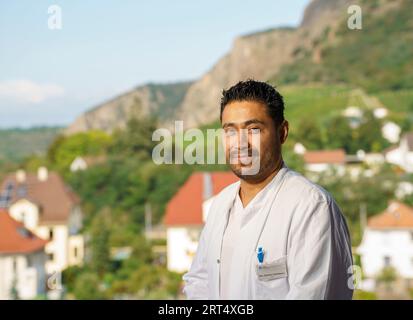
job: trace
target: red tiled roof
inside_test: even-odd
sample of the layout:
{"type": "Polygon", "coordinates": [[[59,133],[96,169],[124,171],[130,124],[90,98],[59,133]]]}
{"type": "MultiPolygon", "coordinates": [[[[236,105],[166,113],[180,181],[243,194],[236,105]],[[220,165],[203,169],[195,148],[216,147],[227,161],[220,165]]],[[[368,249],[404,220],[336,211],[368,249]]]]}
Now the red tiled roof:
{"type": "Polygon", "coordinates": [[[205,174],[210,174],[212,186],[211,195],[216,195],[227,186],[239,180],[232,172],[212,172],[208,173],[204,172],[198,172],[192,174],[182,187],[178,191],[172,199],[168,202],[166,209],[166,213],[164,221],[166,225],[203,225],[202,205],[205,200],[204,197],[205,192],[204,185],[205,174]]]}
{"type": "Polygon", "coordinates": [[[74,205],[79,204],[79,197],[70,189],[66,186],[62,178],[57,173],[49,172],[46,180],[41,182],[35,174],[26,173],[26,177],[24,183],[18,183],[15,174],[9,174],[3,181],[0,191],[5,189],[5,188],[8,183],[12,183],[14,187],[11,196],[10,204],[11,204],[21,199],[26,199],[38,205],[41,211],[40,216],[40,224],[49,223],[57,223],[66,222],[74,205]],[[19,189],[24,190],[24,195],[19,194],[19,189]]]}
{"type": "Polygon", "coordinates": [[[304,159],[305,163],[310,164],[322,163],[335,164],[344,164],[346,155],[344,150],[342,149],[339,149],[335,150],[327,150],[311,151],[307,151],[304,155],[304,159]]]}
{"type": "Polygon", "coordinates": [[[39,238],[35,235],[25,228],[23,224],[15,220],[4,210],[0,208],[0,254],[11,253],[28,253],[37,251],[42,249],[46,245],[47,241],[39,238]]]}
{"type": "Polygon", "coordinates": [[[386,210],[381,213],[374,216],[368,219],[368,227],[371,228],[385,229],[388,228],[390,229],[395,228],[413,228],[413,208],[407,205],[396,201],[392,201],[386,210]]]}

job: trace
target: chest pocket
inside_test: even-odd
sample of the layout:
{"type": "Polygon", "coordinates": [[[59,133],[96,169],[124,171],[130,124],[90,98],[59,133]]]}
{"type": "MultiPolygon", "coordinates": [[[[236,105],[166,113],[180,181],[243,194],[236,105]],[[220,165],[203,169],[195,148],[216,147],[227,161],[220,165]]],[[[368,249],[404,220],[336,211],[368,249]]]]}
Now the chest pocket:
{"type": "Polygon", "coordinates": [[[259,299],[283,299],[283,298],[288,290],[288,279],[287,260],[287,256],[282,256],[282,257],[264,262],[260,267],[256,259],[254,263],[255,283],[255,296],[259,299]]]}
{"type": "Polygon", "coordinates": [[[287,277],[288,276],[287,265],[287,260],[286,256],[281,257],[281,258],[267,262],[265,262],[261,265],[257,263],[256,266],[256,274],[258,278],[258,280],[263,281],[269,281],[287,277]]]}

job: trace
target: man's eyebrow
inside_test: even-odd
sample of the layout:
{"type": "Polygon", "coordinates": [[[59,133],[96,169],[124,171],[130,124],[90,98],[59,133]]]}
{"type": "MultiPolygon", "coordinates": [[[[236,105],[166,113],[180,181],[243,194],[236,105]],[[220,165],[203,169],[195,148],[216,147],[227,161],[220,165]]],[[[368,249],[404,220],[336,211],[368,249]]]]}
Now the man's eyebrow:
{"type": "Polygon", "coordinates": [[[244,123],[245,126],[247,126],[251,124],[264,124],[264,122],[260,120],[256,119],[252,119],[250,120],[249,120],[245,122],[244,123]]]}
{"type": "Polygon", "coordinates": [[[236,123],[231,122],[227,123],[226,122],[223,126],[224,129],[228,127],[234,127],[238,125],[239,126],[247,126],[253,124],[265,124],[264,122],[258,119],[251,119],[244,122],[236,123]]]}

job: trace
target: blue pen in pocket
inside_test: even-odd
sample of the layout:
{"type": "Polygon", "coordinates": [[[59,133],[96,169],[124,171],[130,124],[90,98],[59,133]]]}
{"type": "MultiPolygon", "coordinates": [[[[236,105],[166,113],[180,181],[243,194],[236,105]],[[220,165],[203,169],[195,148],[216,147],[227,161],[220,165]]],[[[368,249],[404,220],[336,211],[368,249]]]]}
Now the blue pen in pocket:
{"type": "Polygon", "coordinates": [[[259,267],[261,267],[264,259],[264,252],[262,247],[258,247],[257,258],[259,263],[259,267]]]}

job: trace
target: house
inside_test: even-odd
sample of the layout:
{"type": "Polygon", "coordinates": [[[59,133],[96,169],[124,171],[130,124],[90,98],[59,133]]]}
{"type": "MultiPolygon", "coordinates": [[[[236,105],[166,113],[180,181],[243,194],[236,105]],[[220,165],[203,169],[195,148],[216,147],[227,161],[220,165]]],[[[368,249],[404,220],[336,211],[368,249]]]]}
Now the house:
{"type": "Polygon", "coordinates": [[[399,140],[401,131],[401,127],[396,124],[396,123],[390,121],[386,121],[388,122],[384,123],[381,129],[382,134],[385,139],[392,143],[397,143],[399,140]]]}
{"type": "Polygon", "coordinates": [[[407,172],[412,173],[413,171],[413,132],[410,132],[403,135],[400,140],[399,145],[394,146],[384,151],[386,162],[397,165],[407,172]]]}
{"type": "Polygon", "coordinates": [[[214,198],[219,192],[227,186],[239,180],[232,172],[198,172],[192,174],[167,205],[164,221],[167,231],[167,268],[172,271],[180,272],[184,272],[188,270],[192,262],[193,257],[196,252],[199,236],[207,217],[208,212],[214,198]]]}
{"type": "Polygon", "coordinates": [[[387,108],[383,107],[376,107],[378,108],[374,108],[373,113],[374,117],[376,117],[378,119],[383,119],[387,117],[389,113],[389,110],[387,108]]]}
{"type": "Polygon", "coordinates": [[[362,241],[360,245],[357,249],[357,253],[360,254],[363,273],[367,279],[375,279],[382,271],[386,267],[393,267],[399,276],[410,281],[409,285],[413,284],[413,244],[413,208],[407,205],[397,201],[392,201],[385,211],[370,218],[364,231],[362,241]]]}
{"type": "Polygon", "coordinates": [[[360,124],[362,120],[363,116],[363,112],[362,109],[356,106],[348,106],[347,108],[343,110],[342,114],[349,122],[350,127],[353,128],[357,128],[360,124]]]}
{"type": "Polygon", "coordinates": [[[25,228],[23,224],[13,219],[5,209],[0,209],[0,300],[7,299],[32,299],[39,295],[44,294],[46,290],[46,275],[45,268],[46,256],[44,250],[47,241],[41,239],[25,228]]]}
{"type": "Polygon", "coordinates": [[[305,165],[305,169],[309,172],[310,175],[315,174],[319,174],[324,172],[335,171],[339,174],[344,174],[345,170],[346,158],[346,152],[342,149],[337,149],[335,150],[328,150],[306,151],[303,155],[305,165]]]}
{"type": "Polygon", "coordinates": [[[82,214],[78,196],[69,188],[65,184],[63,180],[57,173],[50,172],[44,167],[40,167],[37,174],[27,173],[22,170],[6,176],[1,185],[2,206],[7,208],[11,217],[20,222],[29,230],[42,239],[48,240],[45,249],[48,259],[46,263],[46,270],[48,274],[60,272],[69,266],[82,264],[84,255],[84,245],[83,236],[79,233],[82,226],[82,214]]]}
{"type": "Polygon", "coordinates": [[[101,164],[102,163],[106,161],[106,157],[102,155],[103,156],[78,156],[74,159],[70,165],[70,171],[72,172],[83,171],[95,165],[101,164]]]}

